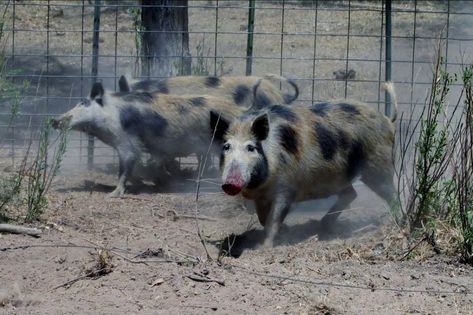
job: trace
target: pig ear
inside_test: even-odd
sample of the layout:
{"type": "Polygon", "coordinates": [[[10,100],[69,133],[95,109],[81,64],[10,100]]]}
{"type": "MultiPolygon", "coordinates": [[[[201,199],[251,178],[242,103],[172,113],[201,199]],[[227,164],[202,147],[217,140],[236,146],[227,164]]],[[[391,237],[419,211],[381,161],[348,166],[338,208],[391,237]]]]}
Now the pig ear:
{"type": "Polygon", "coordinates": [[[229,126],[229,122],[222,117],[219,113],[212,111],[210,111],[210,126],[212,134],[215,130],[215,137],[218,141],[222,141],[225,134],[229,126]]]}
{"type": "Polygon", "coordinates": [[[122,92],[130,92],[130,88],[126,78],[123,74],[118,81],[119,85],[119,91],[122,92]]]}
{"type": "Polygon", "coordinates": [[[103,98],[104,90],[102,84],[99,82],[97,82],[93,84],[90,95],[90,99],[93,100],[94,100],[101,105],[103,105],[102,96],[103,98]]]}
{"type": "Polygon", "coordinates": [[[262,141],[266,139],[268,135],[269,131],[269,121],[268,116],[265,112],[265,114],[258,116],[253,122],[251,128],[252,133],[253,133],[258,141],[262,141]]]}
{"type": "Polygon", "coordinates": [[[95,82],[97,83],[94,83],[91,90],[90,97],[91,99],[102,98],[102,97],[104,93],[104,89],[102,85],[103,84],[99,82],[95,82]]]}

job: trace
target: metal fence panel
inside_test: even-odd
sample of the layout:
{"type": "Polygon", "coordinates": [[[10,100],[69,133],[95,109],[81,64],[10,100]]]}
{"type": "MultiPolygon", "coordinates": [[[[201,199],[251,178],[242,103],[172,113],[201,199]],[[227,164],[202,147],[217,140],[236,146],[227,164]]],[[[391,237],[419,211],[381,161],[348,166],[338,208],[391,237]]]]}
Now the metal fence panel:
{"type": "MultiPolygon", "coordinates": [[[[419,113],[430,84],[432,62],[438,37],[442,38],[447,71],[458,71],[463,63],[470,63],[473,49],[473,3],[467,1],[392,1],[390,15],[386,15],[386,1],[289,1],[189,1],[189,39],[194,71],[218,75],[244,75],[250,72],[257,75],[276,73],[294,79],[300,87],[301,95],[297,102],[305,104],[321,99],[349,97],[365,101],[384,112],[384,94],[380,92],[380,84],[385,80],[387,59],[391,59],[392,79],[396,84],[401,111],[407,111],[414,105],[415,113],[419,113]],[[391,47],[386,46],[386,35],[391,35],[391,47]],[[254,18],[248,15],[253,3],[255,7],[254,18]],[[251,67],[246,63],[251,55],[251,67]]],[[[87,95],[92,82],[97,76],[109,89],[117,89],[117,78],[124,73],[139,76],[139,36],[136,32],[140,6],[138,1],[99,1],[100,31],[95,38],[97,63],[94,71],[94,1],[3,1],[6,8],[6,47],[9,77],[18,84],[24,81],[28,82],[20,112],[12,128],[7,128],[6,122],[9,112],[3,106],[0,110],[0,131],[4,144],[0,152],[3,157],[21,157],[21,149],[46,117],[66,111],[79,99],[87,95]]],[[[85,166],[87,162],[87,136],[73,133],[64,163],[85,166]]],[[[113,151],[100,143],[95,143],[95,164],[115,162],[113,151]]]]}

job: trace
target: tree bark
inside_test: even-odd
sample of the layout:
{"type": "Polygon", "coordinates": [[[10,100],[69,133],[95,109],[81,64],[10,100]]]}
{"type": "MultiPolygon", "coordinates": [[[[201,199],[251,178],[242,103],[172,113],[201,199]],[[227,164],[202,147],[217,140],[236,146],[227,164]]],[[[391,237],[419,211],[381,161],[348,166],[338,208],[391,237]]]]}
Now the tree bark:
{"type": "Polygon", "coordinates": [[[141,22],[143,31],[141,52],[142,54],[141,63],[142,75],[150,77],[166,77],[180,75],[190,74],[191,68],[191,60],[189,50],[188,15],[188,0],[141,0],[142,7],[141,14],[141,22]]]}

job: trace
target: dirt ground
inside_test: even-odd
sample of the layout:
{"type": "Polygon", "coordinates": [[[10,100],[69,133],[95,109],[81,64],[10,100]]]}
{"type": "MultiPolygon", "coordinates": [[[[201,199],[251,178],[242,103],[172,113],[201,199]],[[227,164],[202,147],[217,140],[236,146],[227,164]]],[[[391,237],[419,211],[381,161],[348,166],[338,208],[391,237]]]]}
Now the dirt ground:
{"type": "MultiPolygon", "coordinates": [[[[322,233],[318,222],[333,201],[329,200],[301,204],[290,214],[274,248],[260,248],[262,230],[249,204],[222,194],[215,178],[202,185],[197,206],[195,202],[195,182],[185,180],[158,191],[150,186],[135,188],[121,200],[106,197],[116,182],[116,162],[108,149],[103,152],[96,148],[96,160],[101,169],[85,172],[86,137],[71,137],[62,174],[57,177],[48,196],[49,204],[41,222],[34,225],[44,231],[40,238],[0,233],[0,314],[256,314],[473,314],[473,267],[458,263],[458,258],[448,255],[448,245],[438,244],[441,253],[435,253],[431,245],[422,243],[415,252],[404,259],[403,234],[393,223],[383,202],[361,184],[355,185],[360,197],[340,217],[332,233],[322,233]],[[220,250],[232,233],[231,257],[223,255],[220,250]],[[198,229],[209,253],[209,258],[198,235],[198,229]]],[[[314,55],[314,35],[297,35],[315,27],[314,10],[287,10],[285,17],[287,35],[283,47],[284,64],[280,70],[281,11],[266,4],[269,9],[257,11],[257,31],[277,34],[255,34],[255,57],[254,74],[280,73],[296,79],[301,88],[301,101],[343,96],[345,82],[334,81],[332,72],[345,67],[345,62],[331,61],[329,57],[346,58],[346,37],[318,36],[316,62],[310,60],[314,55]]],[[[45,95],[45,85],[49,83],[49,103],[35,97],[24,100],[32,103],[23,108],[20,116],[27,122],[31,113],[58,113],[71,106],[69,95],[82,97],[80,82],[80,33],[64,30],[81,30],[80,9],[70,7],[50,21],[50,78],[37,84],[33,76],[30,81],[33,96],[39,86],[39,96],[45,95]]],[[[246,9],[224,8],[231,1],[220,1],[218,29],[242,34],[219,34],[217,52],[214,51],[215,10],[196,8],[190,10],[191,48],[194,57],[197,45],[205,39],[210,71],[215,68],[212,56],[216,54],[224,72],[241,75],[245,70],[246,24],[246,9]]],[[[111,89],[114,85],[116,75],[133,72],[135,50],[131,15],[125,11],[103,10],[102,29],[113,32],[117,15],[120,23],[117,36],[119,57],[114,70],[115,32],[102,33],[99,75],[111,89]]],[[[350,15],[353,34],[363,34],[350,42],[350,59],[378,59],[379,52],[380,11],[355,11],[350,15]]],[[[18,32],[16,34],[15,63],[28,74],[44,74],[46,32],[18,32]]],[[[380,62],[350,61],[349,67],[356,70],[358,81],[348,82],[348,96],[368,101],[377,101],[378,82],[364,82],[379,78],[380,62]]],[[[17,1],[16,27],[20,29],[45,29],[45,7],[30,8],[25,1],[17,1]]],[[[347,29],[347,11],[320,10],[317,19],[318,32],[346,34],[347,29]]],[[[435,36],[445,23],[445,14],[418,14],[417,36],[435,36]]],[[[396,12],[394,22],[393,35],[413,35],[413,12],[396,12]]],[[[471,16],[460,15],[450,23],[451,36],[466,37],[471,35],[471,16]]],[[[412,40],[399,38],[393,42],[396,60],[411,60],[412,40]]],[[[418,61],[431,61],[433,40],[418,40],[415,54],[418,61]]],[[[411,64],[399,62],[393,66],[393,78],[398,81],[410,80],[411,64]]],[[[410,102],[409,84],[397,84],[400,102],[410,102]]],[[[428,79],[429,64],[418,64],[415,68],[416,80],[428,79]]],[[[0,146],[0,157],[22,156],[20,151],[0,146]]],[[[449,57],[453,62],[461,50],[451,43],[449,57]]],[[[83,35],[87,45],[83,55],[90,55],[91,33],[83,35]]],[[[414,92],[414,99],[423,99],[425,85],[414,92]]],[[[91,26],[92,10],[88,7],[85,24],[91,26]]],[[[84,73],[89,73],[90,58],[84,58],[84,73]]],[[[418,1],[419,7],[426,10],[427,2],[418,1]]],[[[398,2],[396,6],[413,6],[408,2],[398,2]]],[[[471,46],[472,41],[462,43],[464,50],[471,46]]],[[[17,128],[25,127],[19,118],[17,128]]],[[[6,166],[0,160],[0,172],[6,166]]]]}
{"type": "Polygon", "coordinates": [[[151,186],[141,187],[139,194],[128,194],[124,199],[109,199],[105,193],[112,191],[115,177],[102,172],[92,172],[76,176],[59,176],[50,194],[45,224],[36,224],[45,231],[40,238],[15,235],[0,235],[0,314],[104,314],[127,313],[152,314],[355,314],[471,314],[473,302],[472,268],[458,263],[456,258],[434,253],[429,247],[409,260],[401,260],[403,252],[397,245],[402,235],[393,225],[382,203],[361,184],[355,186],[360,196],[350,209],[342,214],[332,233],[321,233],[317,223],[330,201],[307,204],[290,214],[276,246],[272,249],[259,247],[262,231],[251,209],[237,199],[226,196],[211,184],[203,185],[197,205],[199,229],[209,252],[208,258],[197,234],[195,192],[195,183],[174,185],[157,194],[151,186]],[[219,255],[220,242],[231,234],[239,235],[232,248],[233,257],[219,255]],[[111,256],[106,261],[108,274],[97,276],[91,271],[97,263],[100,250],[111,256]]]}

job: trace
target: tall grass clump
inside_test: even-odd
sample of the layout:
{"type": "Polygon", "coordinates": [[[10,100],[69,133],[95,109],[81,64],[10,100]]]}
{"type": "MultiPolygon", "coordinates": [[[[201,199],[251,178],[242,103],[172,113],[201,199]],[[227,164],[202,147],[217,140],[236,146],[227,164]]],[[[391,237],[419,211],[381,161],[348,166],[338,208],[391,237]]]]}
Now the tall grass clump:
{"type": "Polygon", "coordinates": [[[57,147],[52,152],[52,156],[49,158],[50,148],[50,135],[52,127],[50,121],[47,121],[40,131],[40,135],[36,152],[32,161],[27,167],[27,179],[25,185],[27,210],[26,217],[27,221],[37,220],[43,212],[47,204],[46,194],[50,187],[53,179],[58,173],[66,148],[67,138],[67,132],[60,132],[57,147]]]}
{"type": "Polygon", "coordinates": [[[414,105],[405,125],[401,123],[397,146],[397,157],[396,170],[402,220],[401,224],[412,240],[421,237],[436,247],[436,239],[443,235],[449,242],[447,251],[459,253],[464,261],[472,262],[473,243],[473,106],[472,84],[473,78],[473,66],[464,67],[461,74],[452,74],[445,71],[444,62],[441,56],[439,43],[435,63],[433,69],[433,76],[430,89],[419,115],[414,118],[414,105]],[[455,85],[462,86],[460,95],[452,95],[451,89],[455,85]],[[448,100],[453,98],[457,101],[451,104],[448,100]]]}
{"type": "Polygon", "coordinates": [[[462,128],[459,135],[459,143],[457,152],[453,177],[455,188],[454,192],[456,207],[454,222],[460,229],[462,237],[461,245],[462,249],[461,253],[463,261],[473,263],[473,87],[473,65],[469,65],[463,69],[462,77],[463,81],[464,101],[464,106],[462,118],[460,122],[462,128]]]}
{"type": "MultiPolygon", "coordinates": [[[[32,132],[23,157],[14,157],[21,162],[13,164],[13,160],[9,172],[3,172],[0,176],[0,222],[8,220],[20,220],[31,221],[39,219],[47,205],[46,195],[51,185],[53,179],[57,174],[65,151],[67,139],[67,131],[61,131],[54,149],[52,148],[51,133],[51,124],[47,122],[41,126],[38,134],[37,147],[34,139],[37,135],[32,132]],[[15,219],[14,215],[19,215],[15,219]]],[[[10,79],[9,75],[18,71],[7,66],[8,60],[5,55],[4,50],[5,34],[4,30],[6,13],[8,9],[8,2],[0,18],[0,108],[2,112],[0,120],[5,127],[0,133],[0,149],[4,149],[7,144],[4,139],[15,137],[15,126],[22,102],[22,96],[28,85],[26,81],[18,83],[10,79]],[[8,133],[12,136],[5,137],[8,133]]]]}

